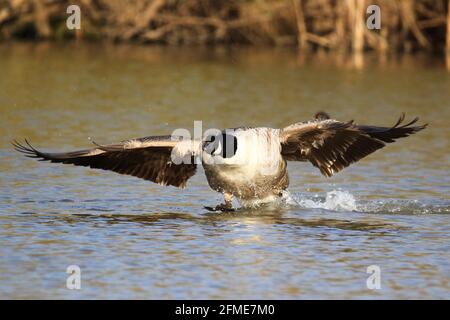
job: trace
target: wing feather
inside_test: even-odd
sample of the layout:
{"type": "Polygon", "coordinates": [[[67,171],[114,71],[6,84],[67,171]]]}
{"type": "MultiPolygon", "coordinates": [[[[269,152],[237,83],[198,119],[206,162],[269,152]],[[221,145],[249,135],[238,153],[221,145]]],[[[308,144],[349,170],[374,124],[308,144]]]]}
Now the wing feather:
{"type": "Polygon", "coordinates": [[[401,125],[405,117],[403,113],[394,126],[390,127],[384,127],[360,125],[355,125],[353,121],[345,122],[340,122],[335,120],[327,119],[323,117],[310,122],[298,123],[284,128],[281,132],[282,155],[286,160],[303,161],[310,161],[314,166],[318,167],[323,175],[329,177],[379,149],[384,147],[388,143],[396,142],[396,139],[406,137],[419,131],[425,128],[428,125],[412,126],[418,121],[418,117],[406,124],[401,125]]]}
{"type": "Polygon", "coordinates": [[[170,185],[178,187],[185,187],[187,180],[195,174],[196,170],[196,166],[194,159],[199,146],[199,142],[191,140],[187,141],[180,138],[174,139],[170,136],[155,136],[136,139],[126,140],[116,144],[106,145],[105,146],[99,145],[95,148],[69,152],[53,153],[42,152],[33,147],[26,139],[24,144],[14,141],[12,143],[15,149],[20,152],[31,158],[35,158],[41,161],[48,161],[56,163],[70,164],[98,169],[108,170],[123,174],[130,175],[164,185],[170,185]],[[173,162],[173,151],[176,151],[175,155],[184,159],[189,158],[190,162],[178,163],[173,162]]]}

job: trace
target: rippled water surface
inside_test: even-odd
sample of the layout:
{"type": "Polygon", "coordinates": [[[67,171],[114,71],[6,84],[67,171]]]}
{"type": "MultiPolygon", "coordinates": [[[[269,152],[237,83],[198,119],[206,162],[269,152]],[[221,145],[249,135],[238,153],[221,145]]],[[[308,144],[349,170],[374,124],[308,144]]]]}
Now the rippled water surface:
{"type": "Polygon", "coordinates": [[[450,298],[450,213],[449,143],[450,77],[439,61],[414,57],[391,59],[388,63],[372,58],[361,71],[354,70],[331,57],[318,56],[305,61],[287,50],[251,49],[178,49],[146,47],[90,45],[52,45],[44,44],[2,44],[0,48],[0,298],[288,298],[450,298]],[[202,120],[204,129],[212,127],[263,126],[281,127],[308,119],[319,109],[326,110],[338,119],[370,124],[392,125],[403,110],[431,125],[425,131],[389,146],[327,180],[309,163],[289,163],[291,185],[282,202],[258,209],[242,209],[235,213],[209,213],[202,206],[220,203],[221,196],[209,189],[202,170],[190,180],[187,189],[165,188],[136,178],[84,168],[37,162],[15,153],[8,142],[13,139],[27,137],[38,147],[49,150],[69,150],[90,146],[89,137],[102,143],[155,134],[169,134],[175,128],[193,129],[193,120],[202,120]],[[70,265],[79,265],[82,273],[81,290],[67,290],[65,269],[70,265]],[[370,290],[366,288],[367,268],[370,264],[381,267],[381,290],[370,290]]]}

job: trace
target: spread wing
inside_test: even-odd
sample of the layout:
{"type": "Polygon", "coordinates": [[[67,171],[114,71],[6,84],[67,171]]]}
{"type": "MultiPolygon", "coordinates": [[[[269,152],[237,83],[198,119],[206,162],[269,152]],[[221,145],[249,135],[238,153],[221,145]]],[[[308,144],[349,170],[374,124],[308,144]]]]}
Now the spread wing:
{"type": "Polygon", "coordinates": [[[184,140],[180,138],[176,139],[170,136],[153,136],[143,138],[126,140],[116,144],[107,145],[103,146],[97,145],[97,148],[61,153],[48,153],[39,151],[32,146],[26,139],[24,145],[16,141],[12,142],[16,150],[31,158],[36,158],[42,161],[48,161],[59,163],[70,164],[98,169],[109,170],[122,174],[130,175],[157,183],[163,185],[170,185],[178,187],[185,187],[187,180],[195,174],[196,170],[196,165],[194,161],[200,142],[193,140],[184,140]]]}
{"type": "Polygon", "coordinates": [[[344,168],[383,147],[388,143],[393,143],[396,139],[406,137],[419,131],[425,128],[427,125],[413,126],[418,120],[418,117],[406,124],[401,125],[404,119],[403,113],[396,124],[391,127],[383,127],[360,125],[356,125],[351,121],[346,123],[324,118],[318,118],[313,121],[302,123],[294,124],[283,129],[280,134],[282,149],[282,155],[286,160],[303,161],[310,161],[314,166],[318,167],[323,175],[329,177],[340,171],[344,168]]]}

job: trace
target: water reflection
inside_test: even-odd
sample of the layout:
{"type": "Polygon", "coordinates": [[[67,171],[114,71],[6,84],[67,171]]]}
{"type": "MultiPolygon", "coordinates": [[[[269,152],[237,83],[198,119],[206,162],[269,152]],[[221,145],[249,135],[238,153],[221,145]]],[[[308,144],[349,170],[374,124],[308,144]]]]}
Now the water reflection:
{"type": "Polygon", "coordinates": [[[147,227],[157,224],[168,226],[177,226],[182,227],[183,223],[194,223],[198,225],[203,225],[217,227],[236,224],[236,223],[249,226],[258,225],[288,225],[289,227],[326,228],[331,228],[345,230],[378,232],[377,235],[382,235],[392,231],[396,231],[405,229],[403,226],[388,222],[383,219],[374,219],[368,220],[365,216],[364,220],[337,219],[321,218],[317,217],[309,219],[305,219],[288,215],[281,211],[272,211],[268,212],[256,210],[242,210],[232,213],[213,213],[207,212],[203,214],[169,213],[151,213],[142,215],[128,214],[105,214],[100,212],[93,214],[88,214],[84,213],[67,215],[59,214],[56,216],[49,216],[27,212],[21,214],[28,214],[43,219],[43,223],[56,220],[69,224],[87,223],[94,224],[101,222],[107,224],[140,224],[147,227]]]}

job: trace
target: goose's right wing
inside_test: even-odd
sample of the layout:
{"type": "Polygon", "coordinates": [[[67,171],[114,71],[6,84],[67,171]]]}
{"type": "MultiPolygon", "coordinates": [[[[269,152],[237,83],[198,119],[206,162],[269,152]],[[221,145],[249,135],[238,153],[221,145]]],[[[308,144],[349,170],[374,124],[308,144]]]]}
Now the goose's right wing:
{"type": "Polygon", "coordinates": [[[70,164],[98,169],[109,170],[122,174],[131,175],[163,185],[170,185],[178,187],[185,187],[187,180],[195,174],[196,170],[195,157],[198,151],[200,143],[194,140],[184,140],[180,138],[175,138],[171,136],[152,136],[143,138],[126,140],[116,144],[101,146],[99,145],[95,148],[70,152],[54,153],[50,153],[42,152],[36,149],[26,140],[24,145],[14,140],[13,144],[16,150],[32,158],[36,158],[42,161],[48,161],[59,163],[70,164]]]}

